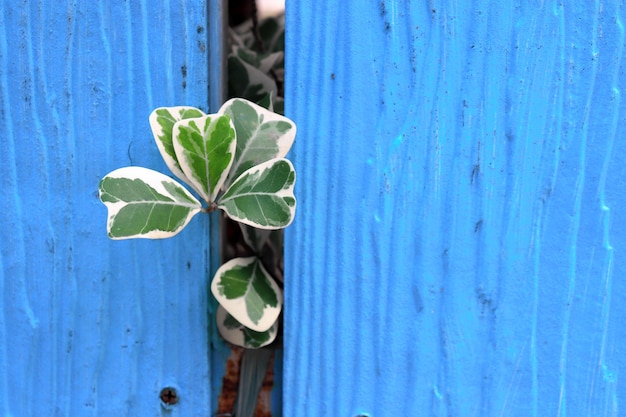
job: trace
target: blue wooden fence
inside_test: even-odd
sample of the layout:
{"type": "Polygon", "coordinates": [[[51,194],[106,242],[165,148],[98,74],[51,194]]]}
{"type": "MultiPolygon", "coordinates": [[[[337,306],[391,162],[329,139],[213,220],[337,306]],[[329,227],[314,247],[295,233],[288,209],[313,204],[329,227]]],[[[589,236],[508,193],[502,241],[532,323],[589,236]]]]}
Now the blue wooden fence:
{"type": "MultiPolygon", "coordinates": [[[[625,110],[621,100],[624,76],[622,3],[618,1],[469,2],[392,0],[340,2],[321,0],[287,3],[287,113],[298,123],[299,133],[293,155],[298,171],[299,207],[295,224],[287,231],[284,390],[284,416],[618,416],[624,414],[626,291],[626,171],[625,110]]],[[[219,69],[219,2],[8,1],[0,0],[0,168],[2,225],[0,247],[0,414],[8,416],[208,416],[214,411],[222,362],[208,359],[212,346],[220,345],[211,330],[207,274],[214,251],[206,240],[207,220],[198,219],[178,237],[164,241],[109,242],[104,233],[105,210],[95,195],[98,180],[108,171],[129,164],[165,169],[152,144],[146,117],[154,106],[185,103],[209,109],[219,105],[221,76],[219,69]],[[182,401],[169,412],[157,401],[161,387],[176,387],[182,401]]]]}
{"type": "Polygon", "coordinates": [[[206,108],[220,104],[220,84],[221,32],[219,2],[191,1],[0,1],[0,6],[0,143],[3,154],[0,165],[2,227],[0,257],[0,416],[154,416],[158,415],[207,416],[214,410],[216,394],[209,383],[213,370],[209,358],[209,316],[207,219],[198,220],[179,237],[164,241],[109,241],[105,231],[106,210],[97,197],[98,180],[110,170],[127,165],[139,165],[166,170],[153,143],[147,119],[154,106],[184,104],[206,108]],[[164,411],[159,402],[159,391],[167,385],[178,389],[180,403],[171,411],[164,411]]]}
{"type": "Polygon", "coordinates": [[[284,416],[613,416],[626,415],[626,302],[626,170],[625,109],[620,96],[626,82],[622,1],[351,1],[318,0],[287,2],[287,114],[297,122],[299,131],[293,156],[298,173],[299,207],[295,223],[286,233],[284,416]]]}

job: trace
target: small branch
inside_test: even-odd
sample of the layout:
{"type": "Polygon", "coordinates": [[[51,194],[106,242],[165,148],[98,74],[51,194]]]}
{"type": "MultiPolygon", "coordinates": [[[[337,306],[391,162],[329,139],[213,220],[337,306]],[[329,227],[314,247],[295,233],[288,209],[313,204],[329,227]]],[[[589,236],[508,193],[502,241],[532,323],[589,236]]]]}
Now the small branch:
{"type": "Polygon", "coordinates": [[[203,212],[210,213],[217,210],[218,206],[216,202],[211,202],[207,207],[202,210],[203,212]]]}

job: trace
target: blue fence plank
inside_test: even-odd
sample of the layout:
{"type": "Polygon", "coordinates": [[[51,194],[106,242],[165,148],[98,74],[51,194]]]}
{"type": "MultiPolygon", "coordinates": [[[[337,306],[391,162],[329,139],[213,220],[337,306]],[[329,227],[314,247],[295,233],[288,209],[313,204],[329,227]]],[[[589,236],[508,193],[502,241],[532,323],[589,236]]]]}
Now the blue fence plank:
{"type": "Polygon", "coordinates": [[[221,67],[216,64],[208,71],[209,61],[219,55],[209,47],[210,37],[220,32],[208,26],[206,1],[120,2],[82,1],[60,2],[43,1],[0,2],[0,144],[4,154],[0,167],[2,224],[0,250],[0,414],[7,416],[148,416],[162,415],[207,416],[211,411],[209,348],[207,219],[197,219],[178,237],[164,241],[109,241],[105,234],[106,211],[97,198],[97,182],[108,172],[124,165],[142,165],[167,172],[153,142],[146,117],[157,106],[184,104],[208,108],[210,96],[220,95],[209,90],[209,78],[218,80],[221,67]],[[170,413],[163,410],[159,402],[159,390],[169,384],[179,389],[180,403],[170,413]]]}
{"type": "Polygon", "coordinates": [[[527,416],[560,415],[616,416],[623,414],[626,391],[620,376],[626,372],[626,302],[626,233],[626,174],[625,109],[620,97],[625,82],[623,8],[620,1],[557,1],[417,2],[397,0],[338,2],[326,0],[287,3],[286,113],[296,121],[299,131],[293,155],[298,175],[298,212],[294,224],[286,233],[284,416],[410,416],[527,416]]]}

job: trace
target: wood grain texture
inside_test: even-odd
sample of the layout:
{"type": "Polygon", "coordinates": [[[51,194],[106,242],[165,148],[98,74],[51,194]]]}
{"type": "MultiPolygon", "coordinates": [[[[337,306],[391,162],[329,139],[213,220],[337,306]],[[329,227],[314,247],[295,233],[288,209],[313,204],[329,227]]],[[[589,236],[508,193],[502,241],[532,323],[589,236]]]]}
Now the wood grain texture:
{"type": "Polygon", "coordinates": [[[287,3],[286,112],[299,126],[293,157],[298,174],[296,220],[286,233],[284,403],[285,416],[558,416],[616,416],[625,414],[626,323],[626,172],[625,109],[620,97],[625,78],[623,9],[620,1],[491,1],[481,2],[384,0],[341,2],[324,0],[287,3]]]}
{"type": "Polygon", "coordinates": [[[0,142],[3,152],[0,168],[2,224],[0,250],[0,414],[4,416],[155,416],[159,415],[208,416],[211,410],[209,350],[207,219],[199,218],[177,237],[163,241],[109,241],[105,235],[106,209],[97,199],[98,181],[108,172],[124,165],[140,165],[167,172],[149,131],[148,116],[154,107],[185,104],[208,109],[209,78],[218,79],[221,66],[207,71],[211,55],[206,2],[200,1],[81,1],[60,2],[27,0],[22,2],[0,1],[0,142]],[[180,403],[170,412],[163,411],[159,402],[159,390],[168,385],[178,388],[180,403]]]}

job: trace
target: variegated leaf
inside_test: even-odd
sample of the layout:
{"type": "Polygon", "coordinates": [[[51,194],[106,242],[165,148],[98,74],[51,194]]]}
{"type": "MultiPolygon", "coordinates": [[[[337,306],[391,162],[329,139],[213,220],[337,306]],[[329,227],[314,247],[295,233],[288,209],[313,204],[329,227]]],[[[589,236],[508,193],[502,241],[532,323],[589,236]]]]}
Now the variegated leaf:
{"type": "Polygon", "coordinates": [[[257,228],[274,230],[286,227],[293,221],[296,207],[296,200],[293,192],[296,178],[295,171],[291,162],[285,159],[277,158],[253,167],[242,173],[218,201],[218,208],[223,209],[231,219],[257,228]]]}
{"type": "Polygon", "coordinates": [[[282,293],[280,289],[256,257],[248,257],[246,258],[236,258],[227,262],[218,269],[212,281],[211,290],[220,305],[243,326],[258,332],[265,332],[275,324],[282,308],[282,293]]]}
{"type": "Polygon", "coordinates": [[[219,304],[216,313],[216,317],[217,327],[220,334],[228,343],[248,349],[257,349],[271,344],[276,338],[278,331],[278,321],[267,330],[263,332],[258,332],[245,327],[231,315],[219,304]]]}
{"type": "Polygon", "coordinates": [[[143,167],[126,167],[115,170],[104,177],[99,184],[99,197],[108,209],[107,229],[109,237],[113,239],[146,238],[155,239],[171,237],[178,233],[186,226],[193,216],[201,210],[201,203],[181,185],[172,179],[158,172],[143,167]]]}
{"type": "Polygon", "coordinates": [[[260,229],[255,227],[249,226],[240,222],[236,222],[239,226],[244,240],[247,245],[253,250],[255,254],[260,254],[269,238],[271,233],[276,233],[272,230],[264,229],[260,229]]]}
{"type": "Polygon", "coordinates": [[[229,95],[240,97],[247,97],[254,101],[258,100],[271,91],[275,93],[278,91],[276,83],[270,75],[262,72],[254,66],[246,62],[235,54],[231,54],[228,58],[229,86],[229,95]]]}
{"type": "Polygon", "coordinates": [[[174,107],[161,107],[154,110],[149,117],[149,121],[153,135],[160,153],[166,164],[175,175],[188,184],[188,180],[179,165],[174,149],[172,138],[173,128],[175,123],[181,120],[205,116],[204,112],[197,108],[185,106],[178,106],[174,107]]]}
{"type": "Polygon", "coordinates": [[[208,202],[213,202],[217,194],[225,181],[232,163],[235,152],[236,142],[235,130],[230,115],[207,115],[199,118],[181,120],[174,125],[173,132],[173,145],[180,166],[192,187],[208,202]]]}
{"type": "Polygon", "coordinates": [[[296,133],[296,127],[293,121],[247,100],[236,98],[228,101],[221,107],[218,113],[229,115],[233,121],[237,135],[237,148],[234,162],[229,173],[229,179],[225,185],[227,187],[246,170],[254,166],[275,158],[283,158],[288,152],[294,141],[296,133]]]}

